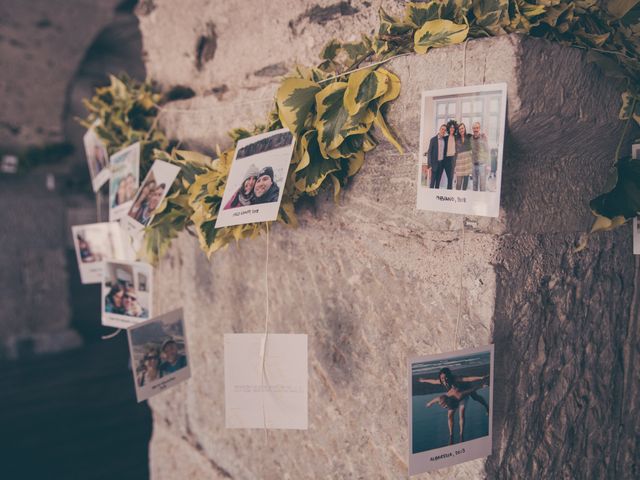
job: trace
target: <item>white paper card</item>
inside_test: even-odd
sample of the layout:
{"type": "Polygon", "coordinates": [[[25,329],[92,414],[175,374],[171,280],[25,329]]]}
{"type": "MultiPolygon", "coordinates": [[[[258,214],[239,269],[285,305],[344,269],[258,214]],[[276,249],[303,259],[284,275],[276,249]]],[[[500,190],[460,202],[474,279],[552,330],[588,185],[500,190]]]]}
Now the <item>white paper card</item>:
{"type": "Polygon", "coordinates": [[[480,347],[409,359],[408,366],[409,397],[408,401],[409,437],[409,474],[413,475],[450,466],[490,455],[492,450],[493,388],[494,346],[480,347]]]}
{"type": "Polygon", "coordinates": [[[190,378],[190,363],[182,308],[135,325],[127,330],[132,369],[138,402],[145,400],[190,378]]]}
{"type": "Polygon", "coordinates": [[[167,194],[174,180],[180,171],[180,167],[164,161],[156,160],[152,166],[137,192],[133,200],[131,207],[122,221],[125,228],[132,236],[138,236],[149,223],[153,217],[153,212],[160,204],[167,194]]]}
{"type": "Polygon", "coordinates": [[[294,136],[285,128],[240,140],[237,144],[232,165],[216,222],[216,228],[235,225],[276,220],[294,147],[294,136]]]}
{"type": "Polygon", "coordinates": [[[268,334],[265,346],[265,334],[224,334],[225,403],[226,428],[308,429],[308,358],[306,334],[268,334]],[[262,355],[265,351],[263,371],[262,355]]]}
{"type": "Polygon", "coordinates": [[[417,209],[460,214],[495,217],[499,215],[507,94],[507,85],[503,83],[426,91],[422,93],[419,160],[417,184],[417,209]],[[453,134],[451,128],[453,122],[453,134]]]}
{"type": "Polygon", "coordinates": [[[152,302],[153,272],[151,265],[140,262],[126,262],[111,260],[106,260],[104,264],[102,286],[102,325],[125,329],[142,322],[152,317],[152,302]]]}
{"type": "Polygon", "coordinates": [[[139,142],[117,152],[110,157],[110,162],[111,176],[109,186],[109,221],[116,221],[126,215],[133,203],[133,199],[138,188],[139,182],[140,144],[139,142]]]}
{"type": "Polygon", "coordinates": [[[72,226],[72,233],[82,284],[102,283],[103,274],[103,260],[110,259],[129,261],[135,260],[135,254],[131,247],[130,240],[123,230],[118,222],[105,222],[72,226]]]}
{"type": "Polygon", "coordinates": [[[92,182],[93,192],[97,192],[100,188],[110,177],[109,155],[106,147],[95,132],[95,127],[100,124],[98,119],[85,134],[83,140],[88,165],[92,182]]]}

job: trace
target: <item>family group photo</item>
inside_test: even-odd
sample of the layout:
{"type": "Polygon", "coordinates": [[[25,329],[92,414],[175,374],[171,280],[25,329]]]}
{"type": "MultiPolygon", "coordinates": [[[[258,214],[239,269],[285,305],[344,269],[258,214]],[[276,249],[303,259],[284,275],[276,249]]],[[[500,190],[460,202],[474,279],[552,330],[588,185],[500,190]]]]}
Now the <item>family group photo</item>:
{"type": "Polygon", "coordinates": [[[493,216],[498,214],[492,204],[499,201],[504,131],[504,121],[506,113],[506,85],[488,85],[423,92],[419,158],[418,209],[422,209],[493,216]],[[454,205],[441,203],[443,198],[454,205]]]}
{"type": "Polygon", "coordinates": [[[286,178],[293,151],[294,141],[293,135],[285,128],[239,141],[229,175],[216,225],[218,227],[261,221],[275,220],[281,199],[286,178]],[[253,206],[256,208],[246,209],[253,206]]]}
{"type": "Polygon", "coordinates": [[[456,447],[474,440],[486,438],[490,449],[490,423],[492,399],[491,371],[492,365],[492,346],[465,353],[449,354],[414,359],[410,366],[410,425],[412,454],[418,454],[452,446],[456,447]]]}
{"type": "Polygon", "coordinates": [[[133,262],[114,262],[106,261],[104,267],[103,294],[103,322],[105,317],[126,317],[138,319],[148,319],[151,314],[150,310],[151,268],[148,264],[133,262]]]}
{"type": "Polygon", "coordinates": [[[188,356],[183,319],[182,310],[177,310],[131,327],[128,332],[135,384],[139,402],[151,396],[149,388],[177,374],[188,374],[188,356]]]}

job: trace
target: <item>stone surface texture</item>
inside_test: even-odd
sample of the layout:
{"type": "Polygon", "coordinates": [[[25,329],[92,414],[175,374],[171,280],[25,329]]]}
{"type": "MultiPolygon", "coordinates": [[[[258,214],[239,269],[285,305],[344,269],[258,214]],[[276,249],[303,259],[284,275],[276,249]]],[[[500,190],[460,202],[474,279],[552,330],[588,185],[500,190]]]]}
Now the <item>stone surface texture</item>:
{"type": "MultiPolygon", "coordinates": [[[[269,235],[228,248],[207,261],[194,239],[183,234],[157,269],[156,312],[184,306],[193,379],[151,400],[155,429],[150,448],[152,478],[300,479],[305,478],[407,478],[407,358],[496,342],[494,453],[491,457],[415,477],[429,479],[530,478],[632,478],[636,477],[639,378],[632,368],[638,357],[638,265],[632,262],[630,228],[594,237],[587,251],[577,254],[571,252],[591,220],[586,200],[602,188],[615,146],[620,85],[613,85],[585,61],[584,52],[518,36],[504,36],[396,59],[387,64],[402,80],[402,94],[390,109],[389,120],[407,149],[400,155],[383,139],[337,205],[327,196],[299,209],[299,229],[274,226],[269,235]],[[508,111],[501,214],[497,219],[466,217],[415,210],[419,93],[428,89],[499,82],[508,83],[508,111]],[[223,333],[264,332],[266,288],[269,292],[269,332],[309,334],[309,431],[225,430],[224,423],[223,333]],[[268,283],[264,279],[267,248],[269,252],[268,283]]],[[[187,146],[213,151],[216,143],[227,146],[227,130],[263,120],[278,82],[263,72],[281,72],[279,65],[313,64],[322,45],[334,35],[343,38],[373,29],[377,2],[318,2],[319,7],[348,12],[316,23],[308,20],[317,3],[279,0],[246,8],[232,1],[222,4],[193,0],[176,7],[171,2],[154,0],[140,17],[149,74],[163,86],[183,83],[199,91],[198,97],[166,106],[161,118],[164,129],[187,146]],[[216,42],[199,40],[213,29],[216,42]],[[197,51],[206,51],[208,60],[197,62],[197,51]]]]}
{"type": "Polygon", "coordinates": [[[144,79],[138,21],[131,11],[135,5],[121,0],[90,1],[86,0],[50,1],[36,0],[25,2],[7,0],[0,3],[0,154],[11,153],[19,154],[31,147],[42,147],[59,142],[70,143],[76,151],[55,162],[45,162],[39,159],[16,175],[0,173],[0,246],[0,306],[0,359],[14,358],[77,347],[83,339],[99,340],[99,298],[97,286],[81,286],[71,235],[71,225],[96,222],[96,203],[91,191],[82,138],[86,131],[75,119],[87,115],[81,99],[92,94],[95,87],[109,83],[107,73],[126,71],[135,78],[144,79]],[[46,186],[52,177],[54,185],[46,186]]]}
{"type": "Polygon", "coordinates": [[[62,2],[52,2],[48,0],[32,0],[28,2],[17,0],[4,0],[0,5],[0,66],[3,72],[0,76],[0,145],[18,148],[27,145],[40,145],[63,141],[63,118],[65,111],[68,87],[82,60],[88,47],[101,30],[113,19],[118,0],[106,0],[98,2],[87,0],[74,0],[62,2]]]}

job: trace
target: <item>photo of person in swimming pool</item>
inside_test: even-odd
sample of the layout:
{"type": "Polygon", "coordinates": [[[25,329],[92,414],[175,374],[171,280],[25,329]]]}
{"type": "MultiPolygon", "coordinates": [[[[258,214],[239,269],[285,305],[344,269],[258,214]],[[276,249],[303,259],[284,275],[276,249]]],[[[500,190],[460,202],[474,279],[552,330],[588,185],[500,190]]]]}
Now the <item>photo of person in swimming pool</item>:
{"type": "Polygon", "coordinates": [[[449,465],[453,463],[435,461],[443,455],[442,460],[455,458],[455,463],[487,455],[491,448],[492,378],[491,372],[493,346],[414,359],[410,362],[410,410],[411,458],[417,461],[422,460],[421,466],[426,468],[417,471],[425,471],[449,465]],[[453,451],[452,457],[447,455],[453,451]]]}

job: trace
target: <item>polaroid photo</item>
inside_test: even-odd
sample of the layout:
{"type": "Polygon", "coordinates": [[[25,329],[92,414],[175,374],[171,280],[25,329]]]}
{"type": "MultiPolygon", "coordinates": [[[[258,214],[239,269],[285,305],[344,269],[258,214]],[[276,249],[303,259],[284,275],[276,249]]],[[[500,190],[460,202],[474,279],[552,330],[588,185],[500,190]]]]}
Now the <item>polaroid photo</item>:
{"type": "Polygon", "coordinates": [[[102,325],[107,326],[126,329],[152,317],[152,265],[140,262],[125,262],[113,260],[106,260],[104,264],[102,286],[102,325]]]}
{"type": "Polygon", "coordinates": [[[72,226],[72,233],[82,284],[88,284],[101,283],[103,278],[103,262],[107,259],[130,261],[135,260],[135,255],[128,237],[122,229],[118,222],[104,222],[98,223],[72,226]]]}
{"type": "Polygon", "coordinates": [[[109,180],[111,173],[109,162],[109,156],[105,145],[98,136],[95,131],[95,127],[101,123],[97,120],[85,134],[83,138],[83,141],[94,192],[97,192],[103,184],[109,180]]]}
{"type": "Polygon", "coordinates": [[[267,334],[265,342],[265,334],[224,334],[225,409],[225,418],[226,428],[288,429],[299,429],[306,430],[308,426],[308,358],[306,334],[267,334]]]}
{"type": "Polygon", "coordinates": [[[426,91],[422,93],[417,196],[417,209],[459,214],[495,217],[499,215],[507,93],[506,83],[426,91]]]}
{"type": "Polygon", "coordinates": [[[138,142],[117,152],[110,157],[110,163],[111,173],[109,193],[109,221],[117,221],[124,217],[132,206],[134,197],[138,188],[139,182],[140,147],[140,143],[138,142]]]}
{"type": "Polygon", "coordinates": [[[189,358],[184,323],[183,310],[179,309],[163,315],[153,318],[131,327],[127,331],[137,401],[141,402],[163,391],[187,380],[190,376],[189,358]]]}
{"type": "Polygon", "coordinates": [[[137,192],[135,196],[131,207],[122,221],[125,229],[133,236],[138,236],[151,220],[155,210],[167,194],[173,182],[180,171],[180,167],[164,161],[156,160],[152,166],[137,192]]]}
{"type": "Polygon", "coordinates": [[[408,408],[410,449],[409,454],[409,474],[413,475],[450,466],[490,455],[492,450],[493,382],[494,346],[489,346],[409,359],[409,395],[408,408]]]}
{"type": "Polygon", "coordinates": [[[293,151],[295,140],[290,131],[286,128],[243,139],[238,142],[217,219],[216,228],[235,225],[276,220],[293,151]]]}

